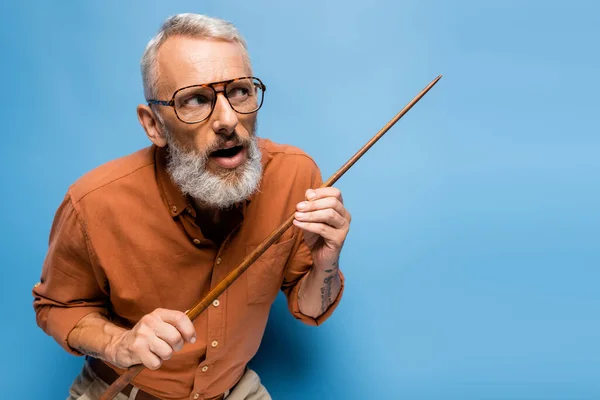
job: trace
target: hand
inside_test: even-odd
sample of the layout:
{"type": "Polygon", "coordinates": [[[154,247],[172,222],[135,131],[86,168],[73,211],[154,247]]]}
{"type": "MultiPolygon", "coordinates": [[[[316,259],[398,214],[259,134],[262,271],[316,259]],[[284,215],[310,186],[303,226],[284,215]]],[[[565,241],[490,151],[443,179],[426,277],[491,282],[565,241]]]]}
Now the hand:
{"type": "Polygon", "coordinates": [[[349,230],[351,219],[350,213],[344,207],[341,193],[338,189],[331,187],[312,189],[307,190],[306,197],[309,201],[298,203],[293,224],[304,230],[304,239],[312,254],[314,265],[321,270],[328,270],[337,266],[340,253],[349,230]]]}
{"type": "Polygon", "coordinates": [[[155,370],[161,367],[163,361],[171,358],[174,352],[181,350],[185,342],[194,343],[196,339],[195,329],[191,321],[186,314],[177,311],[162,309],[156,309],[151,313],[144,316],[131,330],[127,330],[118,336],[107,351],[111,362],[118,367],[125,368],[141,363],[149,369],[155,370]]]}

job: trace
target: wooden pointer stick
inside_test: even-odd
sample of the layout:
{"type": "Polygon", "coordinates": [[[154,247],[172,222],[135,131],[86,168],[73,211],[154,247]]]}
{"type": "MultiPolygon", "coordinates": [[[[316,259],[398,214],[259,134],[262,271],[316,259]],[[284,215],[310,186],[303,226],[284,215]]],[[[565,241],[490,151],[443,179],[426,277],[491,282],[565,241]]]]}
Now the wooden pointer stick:
{"type": "MultiPolygon", "coordinates": [[[[294,217],[294,213],[263,241],[252,253],[245,257],[239,265],[233,270],[199,302],[185,313],[192,321],[198,316],[217,298],[265,252],[293,223],[294,217]]],[[[322,187],[330,187],[347,171],[406,113],[442,78],[441,74],[430,83],[410,102],[395,116],[347,162],[322,185],[322,187]]],[[[113,400],[116,395],[122,390],[146,367],[142,363],[130,368],[117,379],[106,391],[103,395],[100,400],[113,400]]]]}

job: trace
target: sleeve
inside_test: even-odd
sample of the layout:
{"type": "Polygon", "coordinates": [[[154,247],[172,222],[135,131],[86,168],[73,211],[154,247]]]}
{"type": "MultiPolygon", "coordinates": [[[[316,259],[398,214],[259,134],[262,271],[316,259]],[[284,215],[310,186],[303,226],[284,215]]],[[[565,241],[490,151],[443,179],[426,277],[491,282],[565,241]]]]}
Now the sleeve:
{"type": "MultiPolygon", "coordinates": [[[[342,272],[338,270],[341,282],[340,290],[336,299],[323,314],[316,318],[302,314],[299,308],[299,290],[303,280],[311,269],[313,265],[312,256],[310,250],[304,241],[303,235],[301,230],[295,226],[291,226],[295,231],[296,238],[292,250],[291,255],[285,269],[284,278],[282,286],[282,290],[286,296],[289,310],[295,318],[308,325],[316,326],[321,324],[331,316],[339,304],[344,290],[345,282],[342,272]]],[[[311,159],[310,164],[304,166],[304,170],[308,170],[304,175],[310,177],[310,181],[308,185],[300,188],[302,196],[307,188],[317,188],[322,186],[322,180],[320,171],[315,163],[311,159]]]]}
{"type": "Polygon", "coordinates": [[[44,262],[40,281],[33,288],[33,305],[36,315],[37,324],[45,333],[53,337],[67,352],[76,355],[83,355],[68,345],[67,340],[68,335],[79,321],[85,316],[93,312],[98,312],[104,315],[108,315],[107,308],[108,301],[107,294],[103,292],[93,269],[90,254],[88,250],[88,241],[81,222],[68,193],[57,211],[51,228],[48,251],[44,262]]]}

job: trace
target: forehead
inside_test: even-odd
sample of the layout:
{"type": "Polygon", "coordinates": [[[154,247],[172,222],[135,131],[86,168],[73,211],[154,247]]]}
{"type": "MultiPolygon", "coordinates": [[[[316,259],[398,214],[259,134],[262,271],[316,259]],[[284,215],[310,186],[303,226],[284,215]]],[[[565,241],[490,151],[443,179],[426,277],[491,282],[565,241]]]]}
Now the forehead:
{"type": "Polygon", "coordinates": [[[158,88],[161,95],[169,96],[177,89],[185,86],[226,80],[248,75],[249,73],[244,63],[244,54],[241,47],[236,43],[218,40],[206,39],[199,39],[181,36],[175,36],[167,39],[160,48],[157,55],[158,73],[158,88]]]}

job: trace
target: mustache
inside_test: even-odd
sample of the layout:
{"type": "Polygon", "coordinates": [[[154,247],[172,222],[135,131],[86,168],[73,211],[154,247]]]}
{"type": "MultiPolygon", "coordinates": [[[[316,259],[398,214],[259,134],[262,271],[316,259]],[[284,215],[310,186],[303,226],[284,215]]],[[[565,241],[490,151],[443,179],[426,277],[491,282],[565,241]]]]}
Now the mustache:
{"type": "Polygon", "coordinates": [[[223,148],[227,142],[233,142],[233,146],[242,146],[247,147],[251,144],[252,138],[250,137],[240,137],[235,130],[232,134],[226,137],[219,135],[215,141],[208,146],[204,153],[205,156],[209,156],[213,152],[223,148]]]}

